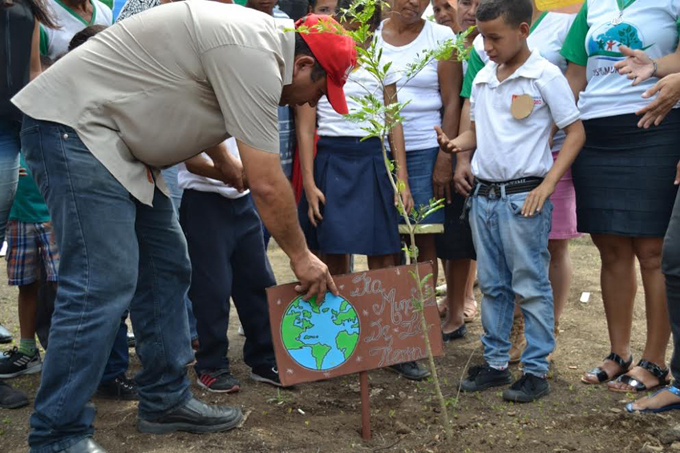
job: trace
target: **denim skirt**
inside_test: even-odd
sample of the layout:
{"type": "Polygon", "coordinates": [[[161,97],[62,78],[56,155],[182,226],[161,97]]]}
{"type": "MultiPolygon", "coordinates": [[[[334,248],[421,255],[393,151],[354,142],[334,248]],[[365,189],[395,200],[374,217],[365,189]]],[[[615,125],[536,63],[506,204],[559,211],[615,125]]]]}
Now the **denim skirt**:
{"type": "Polygon", "coordinates": [[[316,185],[326,198],[326,204],[321,206],[322,219],[314,229],[308,218],[308,205],[306,196],[302,196],[299,207],[299,218],[310,248],[329,254],[356,254],[372,256],[391,254],[400,252],[400,238],[398,232],[398,212],[394,205],[394,193],[389,181],[382,154],[380,141],[376,138],[361,142],[359,137],[325,137],[321,136],[317,145],[317,153],[314,163],[314,176],[316,185]]]}
{"type": "Polygon", "coordinates": [[[678,188],[673,184],[680,155],[680,109],[671,111],[660,125],[645,129],[637,128],[638,116],[630,114],[584,121],[587,142],[571,168],[576,195],[577,227],[579,232],[594,234],[607,234],[634,237],[663,237],[667,229],[678,188]]]}
{"type": "MultiPolygon", "coordinates": [[[[435,164],[439,151],[438,147],[428,149],[416,150],[406,152],[406,156],[409,184],[414,203],[416,210],[423,206],[427,206],[434,197],[434,191],[432,178],[435,164]]],[[[445,218],[443,209],[439,209],[425,218],[421,223],[422,225],[439,224],[444,223],[445,218]]]]}

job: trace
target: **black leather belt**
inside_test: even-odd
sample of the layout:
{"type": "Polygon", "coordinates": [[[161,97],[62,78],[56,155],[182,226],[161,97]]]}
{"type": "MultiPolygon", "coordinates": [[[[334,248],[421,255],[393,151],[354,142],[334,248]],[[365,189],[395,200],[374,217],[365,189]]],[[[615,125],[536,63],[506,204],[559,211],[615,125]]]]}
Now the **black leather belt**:
{"type": "Polygon", "coordinates": [[[543,178],[533,177],[528,177],[502,182],[492,182],[481,180],[477,180],[479,187],[476,191],[476,194],[488,198],[500,198],[502,194],[502,187],[505,187],[505,194],[508,195],[529,192],[539,186],[543,182],[543,178]]]}

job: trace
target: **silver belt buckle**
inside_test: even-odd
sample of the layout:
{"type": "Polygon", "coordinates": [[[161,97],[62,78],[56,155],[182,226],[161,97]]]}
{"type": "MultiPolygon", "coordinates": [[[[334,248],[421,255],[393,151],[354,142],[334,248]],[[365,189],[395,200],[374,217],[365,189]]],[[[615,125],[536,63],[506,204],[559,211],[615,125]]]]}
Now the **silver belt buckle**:
{"type": "Polygon", "coordinates": [[[489,186],[488,198],[490,199],[494,199],[498,196],[500,196],[500,188],[497,184],[493,184],[489,186]]]}

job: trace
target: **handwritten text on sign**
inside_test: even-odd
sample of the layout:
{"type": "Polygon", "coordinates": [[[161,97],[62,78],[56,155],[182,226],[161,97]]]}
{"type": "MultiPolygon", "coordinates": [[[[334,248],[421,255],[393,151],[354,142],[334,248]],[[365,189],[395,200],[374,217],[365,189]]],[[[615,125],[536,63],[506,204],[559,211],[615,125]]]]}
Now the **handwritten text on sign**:
{"type": "MultiPolygon", "coordinates": [[[[280,378],[284,385],[315,381],[425,358],[427,353],[418,312],[413,309],[412,301],[417,297],[417,285],[408,270],[414,270],[413,265],[377,270],[336,277],[335,281],[340,292],[340,297],[328,293],[321,306],[312,301],[304,301],[295,290],[295,283],[267,289],[273,340],[280,378]]],[[[439,319],[432,288],[428,285],[430,296],[425,302],[424,312],[429,329],[428,333],[434,355],[442,355],[443,351],[439,319]]],[[[432,263],[419,264],[421,278],[432,272],[432,263]]]]}

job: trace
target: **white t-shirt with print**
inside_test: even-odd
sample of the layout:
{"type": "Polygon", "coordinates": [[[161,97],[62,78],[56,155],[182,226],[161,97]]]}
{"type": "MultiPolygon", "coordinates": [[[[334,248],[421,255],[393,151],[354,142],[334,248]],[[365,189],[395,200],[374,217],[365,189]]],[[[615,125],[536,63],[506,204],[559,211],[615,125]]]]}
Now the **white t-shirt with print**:
{"type": "MultiPolygon", "coordinates": [[[[588,29],[585,35],[585,42],[567,42],[571,45],[585,46],[587,57],[586,74],[588,82],[587,89],[579,95],[579,106],[583,120],[635,113],[651,101],[640,96],[657,82],[658,78],[651,78],[634,87],[631,82],[625,75],[620,75],[614,67],[615,63],[625,58],[619,51],[619,45],[626,45],[633,49],[642,49],[651,59],[657,59],[674,52],[678,45],[680,6],[680,0],[637,0],[624,9],[620,20],[616,20],[619,16],[619,8],[616,0],[588,0],[584,7],[587,12],[586,19],[588,29]]],[[[563,53],[570,51],[569,47],[565,46],[563,53]]],[[[577,19],[574,27],[581,25],[577,19]]]]}
{"type": "Polygon", "coordinates": [[[574,97],[566,79],[558,68],[540,55],[539,51],[533,51],[529,59],[502,83],[497,80],[497,63],[490,62],[480,71],[475,79],[470,99],[471,107],[471,120],[475,122],[477,143],[477,148],[472,161],[472,173],[478,179],[496,182],[507,181],[527,177],[544,177],[554,164],[549,144],[549,133],[553,123],[562,129],[580,119],[574,97]],[[524,95],[530,95],[534,100],[534,109],[528,117],[520,120],[514,118],[511,112],[512,99],[524,95]]]}
{"type": "MultiPolygon", "coordinates": [[[[233,199],[237,199],[249,194],[249,191],[239,192],[235,188],[228,186],[221,181],[194,174],[189,171],[184,163],[178,164],[178,185],[183,190],[190,189],[203,192],[216,193],[226,198],[233,199]]],[[[240,161],[240,157],[236,140],[234,137],[228,139],[224,142],[230,154],[240,161]]],[[[210,156],[202,152],[201,157],[210,160],[210,156]]]]}
{"type": "Polygon", "coordinates": [[[426,20],[425,25],[417,38],[407,45],[396,47],[385,42],[382,38],[382,29],[384,21],[376,32],[377,38],[377,47],[383,49],[381,64],[392,62],[391,70],[395,71],[399,78],[397,85],[399,103],[411,101],[400,113],[404,118],[403,124],[406,152],[438,147],[437,137],[433,127],[441,124],[441,113],[442,103],[438,75],[438,61],[434,60],[429,63],[413,78],[409,80],[405,76],[408,64],[415,62],[427,51],[437,49],[448,39],[455,39],[455,35],[449,27],[440,25],[426,20]]]}
{"type": "Polygon", "coordinates": [[[73,36],[88,26],[93,25],[101,25],[110,26],[113,22],[113,18],[111,9],[103,3],[98,0],[89,0],[93,8],[92,17],[89,23],[84,20],[69,7],[59,0],[47,0],[56,23],[60,28],[53,29],[41,26],[41,54],[48,56],[53,61],[64,54],[68,52],[68,47],[73,36]]]}
{"type": "MultiPolygon", "coordinates": [[[[362,137],[367,135],[366,131],[362,130],[363,127],[371,127],[368,123],[350,121],[333,109],[326,96],[323,96],[317,104],[318,135],[328,137],[362,137]]],[[[359,65],[349,76],[343,88],[350,113],[360,112],[361,106],[353,97],[361,98],[370,94],[383,102],[383,93],[375,77],[359,65]]],[[[395,73],[389,71],[385,81],[385,86],[395,83],[398,77],[395,73]]]]}
{"type": "MultiPolygon", "coordinates": [[[[567,14],[552,12],[543,14],[532,29],[527,41],[530,50],[538,50],[542,56],[555,65],[564,73],[567,68],[567,61],[560,53],[564,42],[576,15],[574,14],[567,14]]],[[[475,50],[485,64],[490,61],[484,49],[483,37],[479,34],[473,42],[475,50]]],[[[561,149],[566,138],[566,134],[561,130],[556,133],[554,137],[552,150],[556,152],[561,149]]]]}

